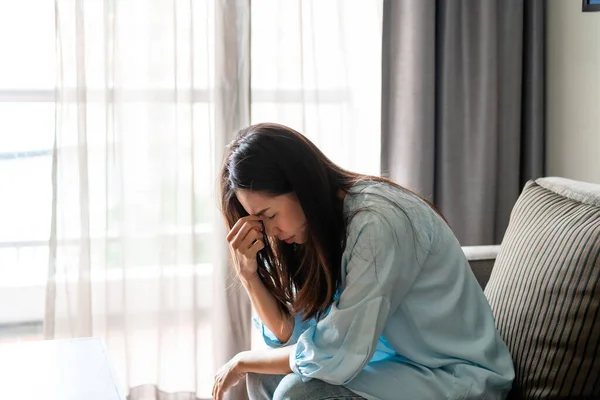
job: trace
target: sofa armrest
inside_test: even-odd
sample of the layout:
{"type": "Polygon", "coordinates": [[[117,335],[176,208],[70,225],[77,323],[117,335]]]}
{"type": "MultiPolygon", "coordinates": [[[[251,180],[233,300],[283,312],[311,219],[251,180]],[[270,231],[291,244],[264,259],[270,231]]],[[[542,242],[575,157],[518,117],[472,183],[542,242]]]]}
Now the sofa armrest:
{"type": "Polygon", "coordinates": [[[463,246],[462,248],[465,255],[469,261],[474,260],[476,261],[481,260],[496,260],[500,247],[500,245],[486,245],[484,246],[463,246]]]}
{"type": "Polygon", "coordinates": [[[490,245],[488,246],[463,246],[462,248],[464,253],[477,280],[482,288],[484,289],[488,281],[492,271],[494,263],[497,257],[501,245],[490,245]]]}

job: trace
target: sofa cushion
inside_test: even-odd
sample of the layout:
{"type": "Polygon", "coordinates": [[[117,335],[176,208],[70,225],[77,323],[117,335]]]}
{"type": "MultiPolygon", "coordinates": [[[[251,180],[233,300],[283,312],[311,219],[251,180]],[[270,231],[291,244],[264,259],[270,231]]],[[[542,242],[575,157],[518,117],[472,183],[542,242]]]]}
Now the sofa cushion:
{"type": "Polygon", "coordinates": [[[600,204],[594,188],[579,196],[573,181],[542,180],[528,182],[512,211],[509,224],[485,292],[495,316],[497,328],[510,350],[515,365],[516,377],[510,398],[600,398],[600,204]]]}

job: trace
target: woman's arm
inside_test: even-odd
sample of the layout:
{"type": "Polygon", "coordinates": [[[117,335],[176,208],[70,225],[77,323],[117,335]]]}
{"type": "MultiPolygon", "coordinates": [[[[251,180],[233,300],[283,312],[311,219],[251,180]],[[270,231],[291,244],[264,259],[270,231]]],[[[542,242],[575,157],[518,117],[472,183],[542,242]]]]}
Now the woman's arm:
{"type": "Polygon", "coordinates": [[[294,328],[294,322],[293,318],[282,313],[274,296],[270,294],[258,276],[257,252],[264,248],[264,228],[259,217],[251,215],[239,219],[231,229],[226,238],[229,244],[237,274],[246,290],[254,307],[263,323],[275,336],[282,343],[286,343],[292,335],[294,328]]]}
{"type": "Polygon", "coordinates": [[[224,393],[243,378],[248,373],[273,374],[287,374],[291,372],[289,364],[289,358],[292,346],[270,349],[260,351],[246,351],[238,354],[221,368],[215,376],[215,380],[213,386],[212,397],[216,400],[222,400],[224,393]]]}
{"type": "Polygon", "coordinates": [[[346,278],[344,287],[338,300],[332,304],[329,313],[316,324],[302,333],[292,348],[290,359],[290,367],[293,372],[301,376],[303,381],[314,378],[336,385],[345,385],[359,374],[368,363],[376,350],[377,344],[387,323],[389,315],[395,311],[412,286],[420,272],[422,264],[416,261],[417,253],[425,254],[429,251],[426,243],[422,242],[416,245],[412,227],[408,218],[395,220],[385,218],[377,213],[363,213],[356,216],[349,229],[348,250],[342,258],[342,265],[346,278]]]}
{"type": "Polygon", "coordinates": [[[236,362],[236,372],[242,374],[249,373],[272,374],[287,374],[292,373],[289,362],[290,353],[293,347],[292,345],[275,349],[266,349],[258,351],[246,351],[238,354],[236,362]]]}
{"type": "Polygon", "coordinates": [[[275,298],[266,288],[257,274],[247,279],[240,279],[249,296],[252,304],[262,322],[277,338],[282,343],[286,343],[290,338],[294,330],[294,318],[289,315],[285,316],[279,307],[275,298]]]}

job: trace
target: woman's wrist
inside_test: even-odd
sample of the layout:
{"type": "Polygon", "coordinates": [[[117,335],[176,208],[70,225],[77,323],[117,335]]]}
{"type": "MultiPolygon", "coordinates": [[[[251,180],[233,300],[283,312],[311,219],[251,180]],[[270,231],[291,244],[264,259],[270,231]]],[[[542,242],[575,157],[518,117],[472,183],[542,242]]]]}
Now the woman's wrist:
{"type": "Polygon", "coordinates": [[[237,374],[257,373],[266,374],[287,374],[291,372],[289,364],[289,356],[293,346],[288,346],[275,349],[253,350],[244,351],[237,354],[233,360],[233,371],[237,374]]]}
{"type": "Polygon", "coordinates": [[[249,276],[240,276],[240,279],[243,286],[248,290],[252,289],[254,287],[258,284],[262,284],[262,282],[259,277],[258,273],[255,273],[249,276]]]}
{"type": "Polygon", "coordinates": [[[249,353],[249,351],[244,351],[237,354],[234,359],[234,369],[236,373],[240,374],[244,374],[253,371],[249,371],[248,368],[247,358],[249,353]]]}

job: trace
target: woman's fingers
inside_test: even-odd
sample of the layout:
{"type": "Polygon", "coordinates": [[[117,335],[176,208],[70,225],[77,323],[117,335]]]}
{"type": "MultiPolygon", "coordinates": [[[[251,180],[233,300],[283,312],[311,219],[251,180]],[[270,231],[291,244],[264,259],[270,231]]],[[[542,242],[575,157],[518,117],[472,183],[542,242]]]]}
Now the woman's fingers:
{"type": "MultiPolygon", "coordinates": [[[[263,229],[261,224],[255,221],[246,221],[232,240],[230,240],[230,245],[235,249],[242,249],[242,245],[244,241],[250,233],[255,232],[260,232],[262,235],[262,229],[263,229]]],[[[252,238],[252,242],[253,240],[256,238],[252,238]]]]}
{"type": "Polygon", "coordinates": [[[238,235],[239,232],[242,228],[247,222],[254,223],[260,225],[260,218],[255,216],[250,215],[252,216],[248,216],[240,218],[231,229],[227,236],[227,241],[229,242],[238,235]]]}
{"type": "Polygon", "coordinates": [[[224,383],[223,382],[217,385],[215,393],[213,397],[214,397],[214,400],[222,400],[222,398],[226,390],[223,387],[224,383]]]}
{"type": "Polygon", "coordinates": [[[215,380],[212,391],[212,398],[216,400],[218,398],[220,391],[220,384],[219,380],[215,380]]]}
{"type": "Polygon", "coordinates": [[[257,239],[251,246],[249,250],[250,256],[254,255],[255,256],[257,252],[265,248],[265,245],[262,239],[257,239]]]}
{"type": "Polygon", "coordinates": [[[257,239],[262,237],[263,233],[260,224],[248,224],[241,229],[238,234],[230,244],[232,249],[244,252],[245,250],[249,249],[253,242],[257,239]]]}
{"type": "Polygon", "coordinates": [[[256,273],[257,267],[257,260],[256,258],[257,252],[265,246],[263,239],[263,232],[264,228],[259,217],[253,216],[240,218],[230,232],[227,238],[237,274],[243,277],[251,276],[256,273]]]}
{"type": "Polygon", "coordinates": [[[242,242],[239,248],[241,252],[252,254],[251,252],[248,252],[257,241],[260,240],[262,241],[263,237],[263,233],[259,231],[253,230],[254,231],[250,232],[242,242]]]}

